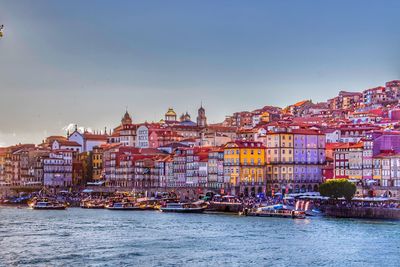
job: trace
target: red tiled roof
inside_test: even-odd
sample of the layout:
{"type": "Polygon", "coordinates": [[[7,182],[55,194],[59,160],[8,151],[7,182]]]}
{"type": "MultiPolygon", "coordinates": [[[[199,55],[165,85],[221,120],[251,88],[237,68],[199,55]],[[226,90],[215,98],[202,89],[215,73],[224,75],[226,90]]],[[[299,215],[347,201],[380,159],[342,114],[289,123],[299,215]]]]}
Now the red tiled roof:
{"type": "Polygon", "coordinates": [[[54,140],[57,141],[60,145],[61,146],[80,146],[78,147],[82,146],[78,143],[74,141],[70,141],[66,140],[64,141],[54,140]]]}
{"type": "Polygon", "coordinates": [[[391,150],[389,151],[381,151],[381,153],[378,153],[380,154],[374,156],[374,158],[380,158],[385,157],[392,156],[396,155],[396,152],[391,150]]]}
{"type": "Polygon", "coordinates": [[[266,148],[263,144],[262,142],[253,141],[249,141],[235,140],[237,141],[229,142],[226,145],[233,143],[237,145],[240,148],[266,148]],[[253,147],[252,145],[253,143],[253,147]]]}
{"type": "Polygon", "coordinates": [[[86,140],[91,140],[102,141],[106,141],[108,137],[107,135],[101,134],[84,133],[83,135],[86,140]]]}

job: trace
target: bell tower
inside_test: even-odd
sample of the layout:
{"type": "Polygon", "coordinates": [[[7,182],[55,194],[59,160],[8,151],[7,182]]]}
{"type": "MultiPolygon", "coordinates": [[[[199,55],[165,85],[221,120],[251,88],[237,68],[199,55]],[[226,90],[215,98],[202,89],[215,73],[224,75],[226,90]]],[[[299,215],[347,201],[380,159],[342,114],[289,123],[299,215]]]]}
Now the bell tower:
{"type": "Polygon", "coordinates": [[[205,109],[203,107],[201,103],[201,107],[198,110],[197,122],[197,126],[203,128],[207,126],[207,118],[205,113],[205,109]]]}

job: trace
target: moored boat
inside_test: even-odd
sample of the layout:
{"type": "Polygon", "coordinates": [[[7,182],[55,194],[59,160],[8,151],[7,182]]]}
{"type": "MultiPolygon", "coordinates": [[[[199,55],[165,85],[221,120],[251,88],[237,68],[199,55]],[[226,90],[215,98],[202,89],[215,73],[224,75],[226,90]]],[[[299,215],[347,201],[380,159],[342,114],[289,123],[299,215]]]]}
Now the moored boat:
{"type": "Polygon", "coordinates": [[[133,202],[113,202],[106,205],[105,208],[111,210],[140,210],[140,207],[133,202]]]}
{"type": "Polygon", "coordinates": [[[219,195],[215,195],[211,201],[209,203],[209,207],[207,210],[211,211],[226,212],[233,212],[237,213],[238,212],[242,209],[243,205],[242,203],[237,197],[228,195],[224,196],[219,195]]]}
{"type": "Polygon", "coordinates": [[[279,204],[277,205],[262,207],[260,207],[244,211],[243,214],[247,216],[251,216],[270,217],[280,217],[287,218],[300,219],[304,219],[306,215],[304,211],[300,210],[295,210],[289,209],[283,205],[279,204]]]}
{"type": "Polygon", "coordinates": [[[81,201],[80,206],[81,208],[92,209],[104,209],[105,207],[105,202],[99,199],[85,199],[81,201]]]}
{"type": "Polygon", "coordinates": [[[164,207],[161,207],[160,210],[164,212],[168,212],[187,213],[200,213],[204,212],[205,208],[205,207],[197,205],[198,204],[188,203],[166,203],[168,204],[164,207]]]}
{"type": "Polygon", "coordinates": [[[39,210],[63,210],[67,208],[67,207],[66,203],[61,202],[47,198],[34,198],[29,204],[29,205],[32,209],[39,210]]]}
{"type": "Polygon", "coordinates": [[[154,210],[159,208],[160,207],[159,200],[152,198],[141,198],[136,200],[137,206],[142,210],[154,210]]]}

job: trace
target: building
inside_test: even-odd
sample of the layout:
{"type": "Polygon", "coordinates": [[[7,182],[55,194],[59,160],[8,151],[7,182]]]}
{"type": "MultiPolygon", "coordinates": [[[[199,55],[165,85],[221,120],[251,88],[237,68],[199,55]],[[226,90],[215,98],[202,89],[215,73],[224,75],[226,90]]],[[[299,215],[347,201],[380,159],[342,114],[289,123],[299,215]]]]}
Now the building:
{"type": "Polygon", "coordinates": [[[85,131],[82,133],[78,131],[78,128],[76,124],[74,131],[68,136],[68,141],[72,141],[78,143],[81,147],[80,152],[83,152],[92,151],[94,146],[100,146],[107,143],[108,137],[107,133],[101,134],[103,133],[91,133],[87,131],[85,131]]]}
{"type": "Polygon", "coordinates": [[[34,148],[36,149],[28,149],[21,151],[20,160],[21,162],[20,167],[21,177],[20,186],[27,187],[34,187],[38,188],[44,186],[44,159],[49,157],[50,150],[45,149],[34,148]]]}
{"type": "Polygon", "coordinates": [[[103,147],[96,147],[98,146],[94,147],[92,152],[91,154],[92,160],[91,158],[92,166],[92,177],[93,181],[98,181],[103,179],[104,178],[103,173],[103,147]]]}
{"type": "Polygon", "coordinates": [[[74,141],[62,140],[54,140],[51,144],[51,149],[54,150],[69,150],[74,151],[78,153],[81,153],[82,151],[82,145],[74,141]]]}
{"type": "Polygon", "coordinates": [[[220,190],[220,193],[224,193],[225,189],[229,188],[229,180],[225,180],[224,173],[224,148],[222,147],[212,147],[210,151],[208,153],[208,173],[207,188],[220,190]]]}
{"type": "Polygon", "coordinates": [[[176,123],[177,121],[177,115],[175,111],[174,112],[173,108],[169,108],[167,112],[165,114],[165,123],[176,123]]]}
{"type": "Polygon", "coordinates": [[[335,169],[334,178],[338,179],[342,179],[361,180],[363,177],[363,157],[365,156],[364,151],[364,144],[361,142],[357,143],[347,143],[340,145],[335,148],[333,153],[334,163],[335,169]]]}
{"type": "Polygon", "coordinates": [[[268,185],[267,192],[272,194],[277,193],[283,193],[313,191],[318,191],[319,184],[322,182],[322,169],[325,164],[326,157],[325,154],[325,135],[315,130],[310,130],[283,128],[277,128],[273,131],[267,132],[266,145],[267,181],[268,185]]]}
{"type": "Polygon", "coordinates": [[[3,185],[8,186],[21,186],[21,156],[24,151],[31,150],[35,149],[35,145],[31,144],[20,144],[6,148],[4,160],[4,168],[3,166],[4,172],[3,185]]]}
{"type": "Polygon", "coordinates": [[[259,193],[265,193],[266,188],[265,171],[265,147],[261,142],[249,141],[234,141],[227,143],[224,147],[224,173],[225,179],[223,180],[229,181],[231,193],[234,194],[248,196],[254,196],[259,193]]]}
{"type": "Polygon", "coordinates": [[[43,158],[43,182],[44,186],[53,187],[68,187],[73,185],[72,174],[73,152],[69,150],[59,150],[55,151],[51,151],[47,157],[43,158]]]}
{"type": "Polygon", "coordinates": [[[197,122],[197,126],[201,128],[205,128],[207,125],[207,118],[205,112],[205,110],[202,105],[201,106],[198,110],[197,122]]]}

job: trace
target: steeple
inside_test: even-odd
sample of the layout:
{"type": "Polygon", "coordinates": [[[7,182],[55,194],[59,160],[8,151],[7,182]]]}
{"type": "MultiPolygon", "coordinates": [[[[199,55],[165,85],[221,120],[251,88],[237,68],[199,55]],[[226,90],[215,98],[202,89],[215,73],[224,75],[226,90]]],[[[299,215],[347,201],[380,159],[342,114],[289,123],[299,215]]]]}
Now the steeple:
{"type": "Polygon", "coordinates": [[[203,128],[207,126],[207,120],[205,112],[205,110],[202,105],[202,101],[201,104],[201,105],[199,109],[198,110],[197,122],[197,126],[203,128]]]}
{"type": "Polygon", "coordinates": [[[132,124],[132,119],[129,113],[128,112],[127,108],[126,111],[121,121],[121,124],[124,125],[128,124],[132,124]]]}

